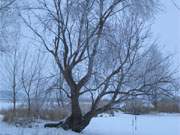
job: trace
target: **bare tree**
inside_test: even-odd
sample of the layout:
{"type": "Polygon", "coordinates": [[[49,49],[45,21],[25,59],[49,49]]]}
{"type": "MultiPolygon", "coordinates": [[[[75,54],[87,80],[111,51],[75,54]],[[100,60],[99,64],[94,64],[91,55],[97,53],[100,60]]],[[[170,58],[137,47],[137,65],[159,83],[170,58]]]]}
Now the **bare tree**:
{"type": "MultiPolygon", "coordinates": [[[[18,35],[17,31],[19,31],[19,28],[17,27],[18,23],[14,20],[17,20],[16,15],[17,12],[13,9],[14,4],[16,0],[0,0],[0,52],[7,52],[5,51],[9,50],[9,45],[11,41],[13,41],[13,45],[17,45],[18,35]],[[11,34],[11,38],[9,38],[10,36],[11,34]],[[13,11],[15,12],[12,12],[13,11]]],[[[16,97],[17,89],[16,91],[17,79],[17,50],[15,49],[14,48],[12,52],[11,60],[7,62],[7,63],[10,67],[9,69],[9,67],[3,71],[0,72],[5,72],[9,74],[5,77],[9,78],[4,80],[6,80],[11,81],[7,84],[10,84],[10,89],[12,89],[13,97],[13,111],[17,110],[16,109],[16,97]],[[12,58],[13,57],[14,55],[14,58],[12,58]],[[13,79],[10,78],[12,77],[13,79]]],[[[6,62],[5,64],[6,66],[6,62]]]]}
{"type": "Polygon", "coordinates": [[[21,73],[20,77],[21,79],[21,83],[22,89],[26,96],[26,98],[29,115],[31,111],[32,99],[33,98],[37,98],[39,91],[42,87],[43,84],[41,83],[43,79],[42,74],[42,66],[43,60],[41,55],[40,52],[36,54],[38,55],[36,56],[32,56],[32,53],[28,53],[28,51],[26,51],[24,56],[23,59],[21,73]]]}
{"type": "MultiPolygon", "coordinates": [[[[167,83],[166,74],[155,81],[150,82],[146,81],[137,83],[137,82],[132,75],[135,63],[139,62],[142,57],[143,46],[147,47],[148,32],[146,22],[144,19],[153,14],[157,2],[152,0],[148,1],[142,0],[137,1],[135,0],[114,0],[110,1],[98,0],[84,0],[80,1],[76,0],[70,0],[64,1],[58,0],[54,0],[50,2],[45,0],[38,0],[38,7],[30,9],[31,14],[26,18],[26,11],[24,11],[22,17],[25,23],[39,38],[44,47],[53,57],[58,67],[60,73],[62,73],[68,87],[66,87],[62,90],[71,101],[71,114],[62,125],[54,125],[55,126],[61,126],[65,129],[72,129],[73,131],[80,132],[87,126],[92,118],[98,114],[113,109],[115,105],[123,102],[134,96],[145,95],[149,95],[153,86],[159,83],[167,83]],[[91,101],[91,108],[87,113],[83,114],[80,104],[79,97],[85,97],[91,101]],[[102,106],[98,105],[105,99],[108,101],[102,106]],[[38,28],[36,25],[38,21],[38,28]]],[[[46,127],[51,126],[53,125],[46,125],[46,127]]]]}
{"type": "Polygon", "coordinates": [[[44,73],[42,67],[45,66],[44,55],[42,58],[42,54],[40,51],[36,52],[25,51],[23,47],[19,45],[19,49],[16,45],[16,49],[15,47],[14,50],[11,50],[11,53],[6,54],[4,58],[4,61],[2,61],[2,71],[1,73],[4,78],[4,83],[3,87],[11,91],[12,95],[12,99],[11,100],[13,104],[13,111],[15,115],[16,113],[16,105],[18,100],[20,100],[20,96],[19,95],[27,97],[25,98],[21,97],[21,100],[23,100],[27,101],[27,108],[30,115],[31,110],[32,106],[34,110],[31,111],[36,111],[36,114],[39,114],[39,111],[43,105],[45,98],[48,81],[48,78],[46,77],[46,73],[44,73]],[[37,52],[37,55],[32,54],[37,52]]]}
{"type": "Polygon", "coordinates": [[[5,61],[2,62],[2,69],[1,73],[4,78],[4,80],[3,80],[5,85],[3,87],[8,90],[10,90],[12,94],[12,98],[11,100],[13,104],[13,112],[16,112],[17,95],[18,91],[19,93],[20,88],[19,84],[20,80],[19,76],[20,70],[19,71],[20,61],[20,56],[19,52],[16,47],[16,49],[14,49],[10,55],[11,56],[6,56],[5,61]]]}
{"type": "MultiPolygon", "coordinates": [[[[169,61],[171,61],[172,56],[164,56],[160,51],[157,45],[158,44],[153,44],[153,45],[149,47],[141,57],[143,57],[136,63],[135,63],[132,69],[131,78],[131,80],[129,80],[129,85],[139,85],[144,83],[145,85],[148,81],[148,83],[153,84],[150,88],[147,87],[148,90],[149,88],[149,93],[150,95],[144,97],[147,103],[147,99],[149,99],[152,104],[153,104],[156,109],[157,107],[157,103],[160,98],[167,96],[172,98],[174,97],[177,90],[178,90],[177,86],[178,86],[176,83],[177,77],[174,76],[176,71],[172,66],[171,68],[172,62],[169,61]]],[[[141,97],[140,97],[141,99],[143,98],[141,97]]]]}
{"type": "MultiPolygon", "coordinates": [[[[47,106],[44,106],[44,104],[47,104],[48,100],[48,92],[47,92],[50,86],[49,87],[51,80],[51,75],[50,78],[46,72],[44,72],[44,68],[43,68],[46,64],[45,57],[40,53],[42,52],[38,52],[41,54],[38,55],[39,59],[40,59],[42,60],[38,62],[38,58],[33,59],[36,60],[33,62],[37,61],[38,67],[37,69],[33,68],[35,70],[37,70],[35,79],[33,81],[33,85],[31,95],[31,107],[33,108],[33,112],[35,112],[35,114],[39,117],[40,114],[42,109],[43,109],[47,106]]],[[[29,70],[31,70],[30,68],[29,70]]]]}
{"type": "MultiPolygon", "coordinates": [[[[9,31],[5,29],[7,25],[7,28],[13,27],[18,25],[19,24],[15,21],[12,26],[11,24],[13,20],[11,18],[9,24],[5,25],[0,23],[2,27],[2,30],[0,27],[0,43],[1,43],[0,47],[0,51],[4,52],[10,49],[8,48],[9,42],[6,42],[5,46],[4,43],[1,39],[2,39],[1,36],[3,36],[3,38],[6,38],[6,34],[12,35],[11,36],[11,41],[13,41],[13,46],[11,49],[11,53],[7,53],[2,57],[1,57],[3,61],[1,61],[2,67],[2,68],[1,72],[3,77],[4,77],[2,81],[5,81],[5,86],[4,88],[11,91],[12,93],[13,112],[17,111],[16,110],[17,95],[19,88],[20,90],[19,83],[19,69],[21,61],[20,60],[21,58],[19,49],[19,28],[16,29],[16,28],[11,31],[13,33],[9,33],[9,31]]],[[[5,21],[3,22],[4,18],[2,16],[11,11],[5,8],[10,8],[9,6],[15,2],[16,1],[12,1],[8,3],[4,1],[4,5],[2,1],[1,3],[3,6],[2,5],[2,9],[0,9],[0,14],[2,18],[1,22],[6,23],[9,23],[5,21]]],[[[4,40],[8,40],[8,38],[4,40]]]]}
{"type": "Polygon", "coordinates": [[[12,85],[13,99],[13,111],[15,112],[16,111],[16,107],[17,95],[17,85],[18,81],[17,83],[18,79],[17,81],[18,70],[17,72],[18,68],[17,54],[17,50],[15,50],[13,56],[14,57],[12,71],[12,79],[13,77],[12,81],[12,85]]]}
{"type": "Polygon", "coordinates": [[[160,51],[157,47],[158,46],[151,46],[150,50],[149,51],[146,55],[150,56],[149,57],[145,65],[146,65],[146,70],[150,70],[151,70],[151,74],[149,77],[151,81],[156,81],[158,78],[166,76],[167,77],[166,79],[167,83],[161,83],[154,85],[154,88],[152,88],[152,93],[150,97],[151,101],[154,106],[155,110],[157,107],[158,100],[165,96],[173,98],[175,96],[175,92],[178,90],[177,87],[176,80],[174,75],[176,71],[172,68],[174,67],[171,67],[172,62],[170,62],[170,61],[172,57],[170,56],[163,57],[162,53],[160,51]],[[172,75],[170,73],[169,75],[171,69],[172,75]],[[172,72],[173,70],[175,71],[173,72],[172,72]],[[155,69],[153,70],[150,69],[155,69]]]}

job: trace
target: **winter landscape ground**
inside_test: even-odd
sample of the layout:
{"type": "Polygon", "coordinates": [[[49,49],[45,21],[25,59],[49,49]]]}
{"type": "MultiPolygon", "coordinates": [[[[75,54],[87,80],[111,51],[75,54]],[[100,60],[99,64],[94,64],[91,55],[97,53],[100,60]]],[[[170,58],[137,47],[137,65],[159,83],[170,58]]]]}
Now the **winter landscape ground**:
{"type": "MultiPolygon", "coordinates": [[[[82,135],[134,135],[179,135],[180,133],[180,114],[166,114],[162,113],[158,114],[138,115],[137,116],[126,114],[121,113],[119,112],[120,113],[115,113],[114,116],[106,115],[108,114],[103,114],[98,117],[94,118],[89,125],[81,134],[75,133],[71,131],[65,131],[62,129],[45,129],[43,126],[44,122],[40,122],[35,124],[36,125],[32,128],[22,128],[18,127],[18,128],[12,125],[8,125],[8,124],[1,121],[0,125],[0,135],[82,135]]],[[[8,103],[1,103],[1,107],[0,109],[10,106],[8,103]]],[[[0,118],[2,121],[2,116],[1,114],[0,118]]]]}

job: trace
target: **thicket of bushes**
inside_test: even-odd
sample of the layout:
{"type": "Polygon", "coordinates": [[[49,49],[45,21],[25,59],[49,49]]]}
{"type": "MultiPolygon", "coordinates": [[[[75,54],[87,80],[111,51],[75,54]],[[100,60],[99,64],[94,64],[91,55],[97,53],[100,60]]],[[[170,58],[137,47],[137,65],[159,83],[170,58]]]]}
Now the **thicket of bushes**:
{"type": "Polygon", "coordinates": [[[180,102],[172,100],[164,99],[162,100],[157,103],[157,108],[155,109],[159,112],[175,113],[180,113],[180,102]]]}
{"type": "Polygon", "coordinates": [[[39,119],[43,120],[47,120],[54,121],[61,120],[68,116],[68,112],[64,109],[60,108],[56,107],[58,108],[46,109],[41,109],[41,110],[37,112],[35,108],[34,110],[33,107],[30,112],[29,112],[27,108],[22,107],[18,107],[15,112],[11,109],[5,110],[1,110],[1,114],[3,114],[4,115],[3,120],[4,121],[8,123],[12,123],[17,124],[15,123],[22,124],[26,124],[27,122],[29,123],[34,122],[34,121],[39,119]]]}
{"type": "Polygon", "coordinates": [[[178,101],[170,99],[162,99],[158,101],[157,100],[157,104],[158,105],[154,106],[153,105],[149,103],[149,104],[142,102],[144,101],[138,100],[134,100],[126,102],[125,103],[122,108],[122,109],[125,113],[136,114],[136,115],[140,114],[144,114],[153,112],[157,112],[172,113],[180,113],[180,103],[178,101]]]}
{"type": "Polygon", "coordinates": [[[143,114],[151,112],[153,109],[153,107],[145,104],[143,101],[139,100],[133,100],[129,101],[125,102],[125,103],[122,108],[122,111],[126,113],[138,115],[141,114],[143,114]]]}

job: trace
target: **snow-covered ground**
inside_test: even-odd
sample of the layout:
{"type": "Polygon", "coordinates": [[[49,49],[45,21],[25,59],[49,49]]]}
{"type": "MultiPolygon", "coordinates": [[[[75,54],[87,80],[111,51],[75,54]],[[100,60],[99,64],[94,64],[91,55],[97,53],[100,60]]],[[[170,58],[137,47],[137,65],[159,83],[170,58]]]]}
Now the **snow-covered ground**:
{"type": "Polygon", "coordinates": [[[80,134],[75,133],[71,131],[65,131],[61,129],[45,129],[41,126],[36,128],[17,128],[11,125],[5,124],[7,123],[0,122],[0,135],[51,135],[49,134],[56,135],[107,135],[180,135],[180,115],[178,114],[163,114],[149,115],[145,115],[137,116],[135,121],[135,116],[130,115],[126,114],[119,114],[121,115],[117,115],[114,117],[98,117],[93,119],[88,127],[80,134]]]}
{"type": "Polygon", "coordinates": [[[99,118],[94,118],[90,124],[85,130],[84,133],[89,135],[180,135],[180,115],[173,114],[169,115],[171,114],[162,115],[164,114],[154,115],[148,115],[134,116],[125,114],[121,114],[121,115],[113,117],[99,118]]]}
{"type": "MultiPolygon", "coordinates": [[[[18,128],[12,125],[8,125],[8,124],[1,121],[3,116],[1,114],[0,117],[0,135],[180,135],[180,114],[155,114],[143,115],[135,116],[127,114],[120,113],[116,113],[114,117],[113,117],[106,114],[101,115],[104,117],[97,117],[93,119],[89,125],[81,134],[75,133],[71,131],[65,131],[62,129],[47,129],[43,128],[43,123],[38,124],[38,126],[33,128],[18,128]]],[[[8,104],[0,102],[0,109],[8,108],[10,107],[8,104]]]]}

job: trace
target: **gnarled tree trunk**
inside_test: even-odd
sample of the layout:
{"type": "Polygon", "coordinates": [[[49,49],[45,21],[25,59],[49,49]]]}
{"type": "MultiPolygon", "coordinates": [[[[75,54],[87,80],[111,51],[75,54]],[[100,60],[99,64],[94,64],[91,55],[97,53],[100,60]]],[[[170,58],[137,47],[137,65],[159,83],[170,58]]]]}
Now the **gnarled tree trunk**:
{"type": "Polygon", "coordinates": [[[83,119],[82,113],[81,110],[79,103],[79,97],[76,91],[74,91],[76,90],[72,91],[71,98],[71,109],[72,109],[70,117],[68,118],[67,119],[64,124],[64,128],[67,128],[68,130],[68,128],[73,130],[79,132],[78,125],[80,125],[80,124],[83,119]]]}
{"type": "Polygon", "coordinates": [[[74,92],[73,94],[72,92],[71,105],[71,110],[72,108],[71,114],[64,122],[54,123],[49,123],[45,125],[45,127],[56,128],[61,127],[66,130],[72,129],[70,130],[77,132],[81,132],[89,123],[93,116],[91,112],[87,113],[86,115],[82,115],[82,113],[79,103],[79,98],[78,93],[74,92]]]}
{"type": "Polygon", "coordinates": [[[71,116],[67,118],[65,122],[63,123],[61,127],[66,130],[71,129],[71,130],[77,132],[81,132],[86,126],[87,128],[87,126],[90,122],[92,118],[93,117],[89,115],[89,116],[86,115],[81,117],[81,118],[78,119],[75,115],[74,117],[72,113],[71,116]]]}

